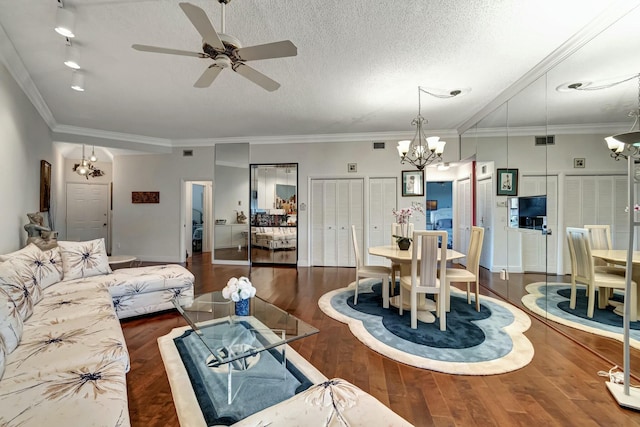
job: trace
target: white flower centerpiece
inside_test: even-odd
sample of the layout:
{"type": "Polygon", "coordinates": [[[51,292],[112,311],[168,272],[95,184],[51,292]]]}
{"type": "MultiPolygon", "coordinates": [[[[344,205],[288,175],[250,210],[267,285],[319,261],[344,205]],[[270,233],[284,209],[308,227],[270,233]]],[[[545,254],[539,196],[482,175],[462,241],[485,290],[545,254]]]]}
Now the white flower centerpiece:
{"type": "Polygon", "coordinates": [[[252,284],[247,277],[243,276],[239,278],[231,277],[222,291],[222,294],[225,299],[229,299],[235,302],[235,309],[236,315],[240,315],[244,316],[249,315],[249,299],[255,296],[256,292],[256,288],[252,284]]]}
{"type": "Polygon", "coordinates": [[[408,249],[412,240],[409,234],[409,221],[415,212],[418,212],[424,215],[424,207],[417,202],[413,202],[410,207],[404,208],[398,210],[394,208],[391,213],[396,217],[396,221],[400,226],[400,235],[393,235],[396,239],[396,241],[401,249],[408,249]]]}

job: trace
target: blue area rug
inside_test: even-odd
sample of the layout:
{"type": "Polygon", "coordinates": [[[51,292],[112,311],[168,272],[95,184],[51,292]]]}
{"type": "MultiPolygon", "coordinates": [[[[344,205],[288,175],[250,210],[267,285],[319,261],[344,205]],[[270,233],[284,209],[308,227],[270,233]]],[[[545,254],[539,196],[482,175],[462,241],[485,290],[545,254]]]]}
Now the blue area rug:
{"type": "MultiPolygon", "coordinates": [[[[596,300],[593,318],[587,318],[587,307],[588,299],[586,293],[586,287],[582,285],[577,285],[576,300],[576,310],[569,309],[571,285],[567,283],[554,283],[536,282],[525,286],[528,294],[521,299],[524,306],[547,319],[573,328],[623,341],[623,317],[613,312],[614,306],[609,306],[602,310],[597,308],[597,301],[598,293],[596,290],[596,300]]],[[[630,322],[630,346],[640,349],[640,322],[630,322]]],[[[622,295],[616,292],[611,300],[620,304],[624,301],[622,295]]]]}
{"type": "Polygon", "coordinates": [[[309,388],[313,383],[288,360],[286,378],[282,380],[265,380],[262,375],[274,377],[273,373],[282,369],[282,354],[275,350],[260,352],[258,357],[254,357],[255,362],[250,369],[243,371],[234,371],[233,376],[234,383],[241,384],[244,379],[248,382],[241,386],[232,404],[227,403],[227,372],[225,368],[209,368],[206,364],[207,358],[211,355],[198,336],[190,328],[182,335],[173,340],[187,372],[201,410],[208,425],[230,425],[256,412],[285,400],[309,388]]]}
{"type": "Polygon", "coordinates": [[[527,365],[532,359],[534,351],[530,342],[523,334],[530,326],[530,319],[524,312],[505,302],[485,296],[481,297],[481,312],[476,312],[474,303],[466,304],[466,292],[451,288],[451,311],[446,315],[447,331],[440,331],[437,323],[418,322],[418,330],[410,329],[410,311],[406,309],[403,316],[398,315],[398,308],[382,309],[381,283],[378,279],[361,280],[357,305],[353,305],[354,285],[327,293],[320,298],[319,305],[324,313],[337,320],[348,324],[353,334],[368,347],[392,359],[414,366],[454,374],[481,375],[496,374],[512,371],[527,365]]]}

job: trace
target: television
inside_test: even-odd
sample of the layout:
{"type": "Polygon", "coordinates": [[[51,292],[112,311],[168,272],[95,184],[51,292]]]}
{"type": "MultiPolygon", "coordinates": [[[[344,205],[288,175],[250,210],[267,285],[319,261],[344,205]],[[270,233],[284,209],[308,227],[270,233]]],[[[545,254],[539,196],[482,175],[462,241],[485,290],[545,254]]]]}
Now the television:
{"type": "Polygon", "coordinates": [[[532,196],[530,197],[519,197],[518,201],[519,217],[541,217],[547,215],[546,208],[546,196],[532,196]]]}

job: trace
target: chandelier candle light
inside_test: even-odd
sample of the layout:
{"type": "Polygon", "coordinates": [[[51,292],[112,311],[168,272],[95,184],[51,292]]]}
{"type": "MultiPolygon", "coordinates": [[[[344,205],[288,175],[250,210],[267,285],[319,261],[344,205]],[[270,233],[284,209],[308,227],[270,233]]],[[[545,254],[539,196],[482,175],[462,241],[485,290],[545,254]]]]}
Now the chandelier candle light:
{"type": "MultiPolygon", "coordinates": [[[[398,142],[397,149],[403,165],[407,161],[419,170],[423,170],[428,165],[436,161],[442,161],[442,156],[446,142],[440,140],[439,136],[426,137],[422,126],[428,122],[421,114],[421,92],[429,93],[418,86],[419,109],[417,117],[412,120],[412,125],[416,126],[416,132],[413,140],[403,140],[398,142]]],[[[460,90],[454,95],[452,91],[452,96],[459,95],[460,90]]]]}
{"type": "Polygon", "coordinates": [[[239,316],[249,316],[249,299],[255,296],[256,292],[256,288],[252,284],[247,277],[243,276],[239,278],[231,277],[222,291],[222,294],[225,299],[230,299],[235,302],[235,314],[239,316]]]}

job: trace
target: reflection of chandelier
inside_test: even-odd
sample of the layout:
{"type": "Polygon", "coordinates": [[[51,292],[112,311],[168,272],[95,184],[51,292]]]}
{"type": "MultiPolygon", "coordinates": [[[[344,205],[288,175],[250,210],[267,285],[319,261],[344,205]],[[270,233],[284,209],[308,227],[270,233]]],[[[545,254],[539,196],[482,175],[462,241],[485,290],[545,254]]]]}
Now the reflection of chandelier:
{"type": "Polygon", "coordinates": [[[403,140],[398,142],[397,149],[401,159],[402,164],[408,162],[413,165],[419,170],[423,170],[425,166],[429,165],[435,161],[442,161],[442,156],[446,142],[440,140],[438,136],[426,137],[423,130],[423,126],[427,121],[421,114],[421,93],[422,89],[418,86],[419,104],[418,116],[411,122],[416,128],[416,132],[413,140],[403,140]]]}
{"type": "Polygon", "coordinates": [[[104,171],[97,168],[91,163],[97,161],[97,157],[95,155],[95,147],[93,148],[91,157],[90,158],[91,162],[85,158],[85,147],[83,143],[82,148],[82,158],[80,163],[74,164],[72,170],[79,175],[84,176],[88,180],[90,176],[95,178],[96,177],[104,176],[104,171]]]}
{"type": "Polygon", "coordinates": [[[631,156],[635,158],[640,158],[640,73],[635,76],[638,78],[638,101],[637,110],[629,112],[629,117],[635,117],[635,121],[628,132],[615,135],[605,138],[608,148],[612,151],[611,156],[617,160],[631,156]],[[637,124],[639,129],[634,130],[637,124]]]}

